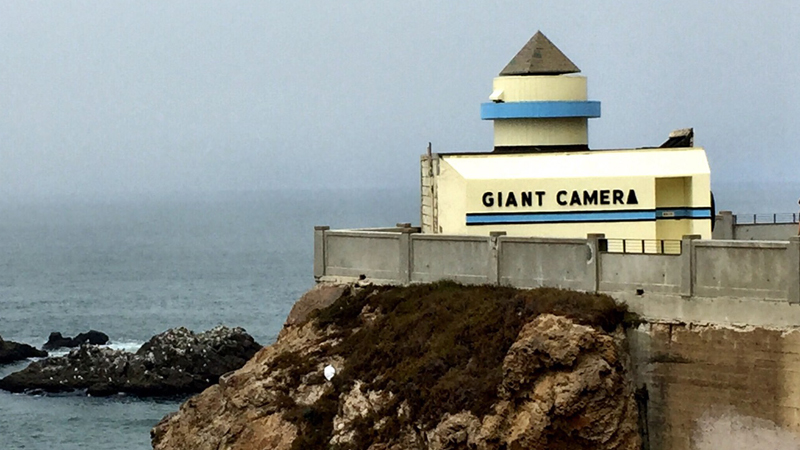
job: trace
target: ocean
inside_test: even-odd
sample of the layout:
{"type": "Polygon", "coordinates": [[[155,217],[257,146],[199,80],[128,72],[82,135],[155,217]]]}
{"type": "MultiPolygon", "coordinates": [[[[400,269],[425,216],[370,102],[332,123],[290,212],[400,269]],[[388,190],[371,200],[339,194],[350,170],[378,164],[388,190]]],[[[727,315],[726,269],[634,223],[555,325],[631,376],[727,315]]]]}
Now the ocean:
{"type": "MultiPolygon", "coordinates": [[[[263,346],[273,343],[293,303],[313,284],[313,227],[320,224],[335,227],[393,226],[396,222],[418,222],[418,193],[413,190],[365,190],[287,191],[199,196],[138,197],[111,201],[0,203],[0,337],[40,347],[54,330],[70,336],[93,328],[109,334],[113,347],[134,350],[152,336],[172,327],[183,326],[199,332],[220,324],[243,327],[263,346]]],[[[128,397],[94,398],[75,395],[41,396],[15,395],[0,391],[0,449],[150,449],[149,430],[165,415],[179,407],[179,400],[146,400],[128,397]]],[[[26,366],[27,362],[0,368],[0,377],[26,366]]]]}
{"type": "MultiPolygon", "coordinates": [[[[313,225],[329,225],[334,228],[392,226],[398,222],[419,222],[418,192],[412,188],[387,190],[306,190],[200,195],[140,196],[103,201],[72,200],[24,202],[0,201],[0,337],[41,347],[53,330],[70,336],[93,328],[109,334],[113,347],[134,351],[151,336],[180,325],[199,332],[220,324],[244,327],[260,344],[272,344],[295,300],[313,284],[313,225]]],[[[149,449],[149,430],[165,415],[179,407],[178,399],[150,400],[128,397],[94,398],[75,395],[41,396],[13,395],[0,391],[0,449],[149,449]]],[[[731,183],[715,187],[717,208],[742,213],[796,212],[799,185],[731,183]]],[[[26,362],[0,368],[0,377],[25,366],[26,362]]]]}

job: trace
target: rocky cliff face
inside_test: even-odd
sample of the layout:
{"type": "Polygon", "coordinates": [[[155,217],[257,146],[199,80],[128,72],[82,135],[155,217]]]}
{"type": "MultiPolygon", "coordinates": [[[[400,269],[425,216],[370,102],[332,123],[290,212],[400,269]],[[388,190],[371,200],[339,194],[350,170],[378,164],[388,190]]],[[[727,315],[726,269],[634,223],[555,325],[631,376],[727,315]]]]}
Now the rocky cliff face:
{"type": "Polygon", "coordinates": [[[397,288],[318,287],[301,299],[276,343],[259,351],[243,368],[220,378],[220,382],[188,401],[151,431],[155,449],[359,449],[382,450],[419,449],[639,449],[638,414],[628,370],[628,359],[623,325],[625,311],[607,297],[550,289],[523,291],[494,287],[466,287],[448,283],[397,288]],[[329,365],[336,371],[329,381],[323,371],[329,365]],[[322,309],[308,314],[311,304],[322,309]]]}

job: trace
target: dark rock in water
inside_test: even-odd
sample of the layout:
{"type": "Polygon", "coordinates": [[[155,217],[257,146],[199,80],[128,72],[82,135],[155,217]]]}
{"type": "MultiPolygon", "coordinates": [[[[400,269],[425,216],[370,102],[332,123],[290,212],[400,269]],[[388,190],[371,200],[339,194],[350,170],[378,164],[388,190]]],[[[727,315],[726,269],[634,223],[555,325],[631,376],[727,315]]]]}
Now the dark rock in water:
{"type": "Polygon", "coordinates": [[[78,334],[75,338],[65,337],[59,332],[52,332],[49,337],[47,342],[43,345],[43,349],[51,350],[58,348],[71,348],[78,347],[85,344],[96,345],[103,345],[108,343],[109,337],[104,333],[95,330],[91,330],[87,332],[78,334]]]}
{"type": "Polygon", "coordinates": [[[198,392],[218,382],[221,375],[239,368],[261,348],[242,328],[217,327],[207,332],[196,334],[183,327],[169,330],[153,337],[135,353],[101,347],[85,345],[73,350],[67,356],[50,358],[33,363],[26,368],[0,380],[0,388],[12,392],[23,392],[37,390],[54,393],[85,389],[89,395],[102,396],[125,393],[141,396],[168,396],[198,392]]]}
{"type": "Polygon", "coordinates": [[[41,348],[53,350],[52,349],[64,347],[71,347],[72,339],[63,337],[60,332],[52,332],[49,336],[48,340],[41,348]]]}
{"type": "Polygon", "coordinates": [[[102,332],[94,330],[87,331],[89,332],[79,334],[73,339],[73,343],[77,344],[76,346],[85,344],[96,345],[106,345],[109,341],[109,336],[102,332]]]}
{"type": "Polygon", "coordinates": [[[6,364],[32,357],[45,357],[48,355],[46,351],[39,350],[29,345],[8,341],[4,341],[0,336],[0,364],[6,364]]]}

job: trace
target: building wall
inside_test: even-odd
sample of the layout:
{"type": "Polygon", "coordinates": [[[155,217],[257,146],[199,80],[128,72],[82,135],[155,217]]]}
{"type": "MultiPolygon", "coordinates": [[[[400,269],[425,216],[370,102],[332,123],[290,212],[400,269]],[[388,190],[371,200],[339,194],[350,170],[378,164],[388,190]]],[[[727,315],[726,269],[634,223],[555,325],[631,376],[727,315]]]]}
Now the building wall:
{"type": "Polygon", "coordinates": [[[583,76],[571,75],[561,76],[505,76],[493,78],[493,91],[502,91],[502,101],[507,102],[540,101],[574,101],[587,100],[587,78],[583,76]]]}
{"type": "MultiPolygon", "coordinates": [[[[432,219],[423,218],[423,231],[443,234],[486,235],[494,231],[504,231],[510,235],[570,238],[580,238],[592,233],[603,233],[609,238],[626,239],[680,239],[683,235],[696,234],[704,238],[711,238],[709,177],[704,153],[701,148],[663,151],[657,150],[571,153],[543,155],[447,155],[433,158],[437,168],[431,172],[427,160],[423,157],[423,217],[431,211],[432,219]],[[685,161],[690,168],[682,169],[679,161],[685,161]],[[646,171],[639,163],[651,165],[646,171]],[[664,162],[671,165],[659,171],[664,162]]],[[[502,121],[509,127],[515,121],[502,121]]]]}
{"type": "MultiPolygon", "coordinates": [[[[584,145],[588,144],[587,117],[560,117],[558,118],[514,119],[494,120],[494,147],[574,145],[584,145]]],[[[497,99],[507,103],[553,101],[587,101],[587,81],[584,76],[559,76],[503,76],[495,78],[493,82],[493,95],[500,95],[497,99]]]]}
{"type": "Polygon", "coordinates": [[[494,146],[501,147],[528,146],[532,143],[543,146],[572,145],[588,143],[588,128],[586,119],[578,118],[559,118],[557,119],[514,119],[498,120],[494,122],[494,146]],[[535,121],[535,127],[530,123],[535,121]]]}
{"type": "Polygon", "coordinates": [[[434,170],[434,162],[432,156],[423,155],[421,158],[420,171],[421,169],[420,198],[420,222],[423,233],[436,233],[435,220],[436,215],[435,208],[435,201],[436,197],[434,184],[435,180],[433,172],[434,170]]]}

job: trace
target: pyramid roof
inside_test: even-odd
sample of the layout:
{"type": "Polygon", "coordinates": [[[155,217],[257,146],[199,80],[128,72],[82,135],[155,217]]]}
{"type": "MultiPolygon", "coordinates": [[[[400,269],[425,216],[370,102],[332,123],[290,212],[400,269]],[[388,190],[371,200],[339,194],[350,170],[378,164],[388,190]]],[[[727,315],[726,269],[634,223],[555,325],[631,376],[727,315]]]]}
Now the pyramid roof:
{"type": "Polygon", "coordinates": [[[579,68],[554,45],[541,31],[538,31],[505,67],[498,75],[503,76],[538,75],[556,75],[581,72],[579,68]]]}

